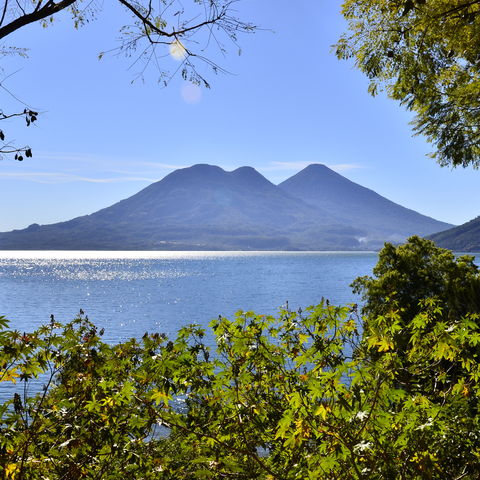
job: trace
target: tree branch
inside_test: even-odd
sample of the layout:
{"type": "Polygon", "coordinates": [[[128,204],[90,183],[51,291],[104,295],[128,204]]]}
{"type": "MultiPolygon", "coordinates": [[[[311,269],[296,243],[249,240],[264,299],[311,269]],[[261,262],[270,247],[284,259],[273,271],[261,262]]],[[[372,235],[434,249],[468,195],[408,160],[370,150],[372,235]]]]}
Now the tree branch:
{"type": "Polygon", "coordinates": [[[5,37],[17,30],[27,25],[44,19],[72,5],[77,0],[63,0],[57,3],[48,2],[41,8],[30,13],[22,15],[3,27],[0,28],[0,39],[5,37]]]}
{"type": "Polygon", "coordinates": [[[4,6],[1,19],[0,20],[0,25],[2,25],[4,21],[8,5],[8,0],[5,0],[4,6]]]}
{"type": "MultiPolygon", "coordinates": [[[[174,37],[181,36],[191,31],[196,30],[204,26],[216,23],[224,17],[226,12],[222,8],[222,11],[217,15],[203,22],[190,27],[187,27],[177,31],[168,32],[158,28],[149,20],[147,16],[142,15],[135,7],[125,0],[117,0],[127,8],[145,25],[152,29],[156,34],[167,37],[174,37]]],[[[150,36],[148,35],[149,40],[153,43],[156,43],[151,40],[150,36]]]]}

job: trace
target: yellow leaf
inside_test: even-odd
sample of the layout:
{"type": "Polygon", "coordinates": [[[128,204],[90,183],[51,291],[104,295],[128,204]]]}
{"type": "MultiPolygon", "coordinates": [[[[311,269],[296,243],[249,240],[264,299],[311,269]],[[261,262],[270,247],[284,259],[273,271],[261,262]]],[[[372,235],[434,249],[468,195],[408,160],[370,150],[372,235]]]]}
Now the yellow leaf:
{"type": "Polygon", "coordinates": [[[3,381],[11,381],[16,384],[16,378],[20,376],[19,375],[16,368],[12,368],[12,369],[4,371],[0,373],[0,382],[3,381]]]}
{"type": "Polygon", "coordinates": [[[444,342],[439,342],[435,353],[435,358],[438,359],[444,359],[453,360],[455,356],[455,350],[452,345],[449,344],[444,342]]]}
{"type": "Polygon", "coordinates": [[[316,416],[320,416],[324,419],[325,419],[329,411],[331,411],[330,407],[326,406],[325,406],[322,404],[316,409],[315,414],[316,416]]]}
{"type": "Polygon", "coordinates": [[[296,427],[295,434],[295,436],[299,436],[299,434],[302,438],[306,438],[310,437],[310,430],[309,425],[305,423],[303,419],[297,419],[295,423],[296,427]]]}
{"type": "Polygon", "coordinates": [[[8,464],[7,464],[5,468],[5,474],[6,478],[14,479],[16,476],[17,471],[18,473],[19,468],[18,464],[12,463],[8,464]]]}
{"type": "Polygon", "coordinates": [[[151,397],[150,397],[152,401],[156,402],[157,405],[163,402],[165,406],[168,406],[169,401],[173,397],[171,397],[167,394],[158,390],[154,390],[151,395],[151,397]]]}
{"type": "Polygon", "coordinates": [[[381,338],[377,340],[376,345],[377,347],[378,345],[378,351],[381,352],[385,352],[393,349],[393,342],[385,338],[381,338]]]}
{"type": "Polygon", "coordinates": [[[299,342],[302,344],[307,343],[309,341],[310,337],[309,335],[305,334],[300,334],[299,337],[299,342]]]}
{"type": "Polygon", "coordinates": [[[348,321],[344,324],[344,329],[346,332],[350,332],[355,330],[356,326],[356,322],[352,319],[348,321]]]}
{"type": "Polygon", "coordinates": [[[105,406],[110,407],[114,405],[114,399],[112,397],[108,397],[104,399],[100,402],[105,406]]]}

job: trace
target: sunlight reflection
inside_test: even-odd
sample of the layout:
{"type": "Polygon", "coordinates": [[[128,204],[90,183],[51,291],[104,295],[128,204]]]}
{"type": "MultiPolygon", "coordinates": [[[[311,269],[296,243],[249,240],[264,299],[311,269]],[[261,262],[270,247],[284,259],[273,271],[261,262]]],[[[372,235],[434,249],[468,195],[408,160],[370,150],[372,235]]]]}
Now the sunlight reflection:
{"type": "Polygon", "coordinates": [[[145,251],[90,251],[84,250],[80,251],[68,250],[0,250],[0,259],[92,259],[191,259],[241,257],[263,257],[274,256],[278,257],[305,256],[361,256],[371,254],[376,252],[356,251],[349,251],[345,252],[339,251],[256,251],[173,251],[169,250],[145,251]]]}

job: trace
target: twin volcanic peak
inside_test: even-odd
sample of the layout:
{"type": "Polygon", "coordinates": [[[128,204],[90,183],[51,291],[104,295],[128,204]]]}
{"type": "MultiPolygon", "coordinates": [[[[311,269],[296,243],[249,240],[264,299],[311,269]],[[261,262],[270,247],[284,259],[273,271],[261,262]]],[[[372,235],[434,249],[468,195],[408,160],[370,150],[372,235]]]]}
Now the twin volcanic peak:
{"type": "Polygon", "coordinates": [[[352,182],[323,165],[313,164],[276,186],[251,167],[244,167],[228,172],[216,166],[199,164],[191,167],[177,170],[128,198],[90,215],[75,218],[69,221],[42,226],[34,225],[22,230],[0,233],[0,249],[137,250],[366,250],[380,248],[385,241],[401,241],[413,234],[424,235],[447,229],[451,226],[395,204],[372,191],[352,182]]]}

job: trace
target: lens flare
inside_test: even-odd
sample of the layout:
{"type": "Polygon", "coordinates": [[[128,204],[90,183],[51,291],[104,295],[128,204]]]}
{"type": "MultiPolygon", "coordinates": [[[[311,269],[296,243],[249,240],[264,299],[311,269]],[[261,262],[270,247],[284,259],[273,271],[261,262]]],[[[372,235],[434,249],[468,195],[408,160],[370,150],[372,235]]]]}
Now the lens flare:
{"type": "Polygon", "coordinates": [[[187,54],[186,50],[182,43],[177,39],[172,42],[171,42],[169,46],[169,50],[171,57],[178,61],[182,60],[186,58],[187,54]]]}
{"type": "Polygon", "coordinates": [[[201,88],[197,85],[192,83],[185,83],[181,89],[181,95],[184,101],[189,104],[195,104],[200,102],[202,97],[202,92],[201,88]]]}

